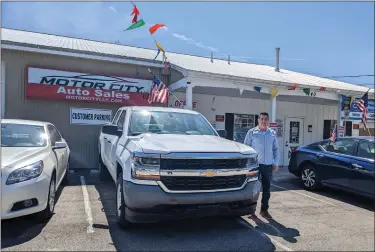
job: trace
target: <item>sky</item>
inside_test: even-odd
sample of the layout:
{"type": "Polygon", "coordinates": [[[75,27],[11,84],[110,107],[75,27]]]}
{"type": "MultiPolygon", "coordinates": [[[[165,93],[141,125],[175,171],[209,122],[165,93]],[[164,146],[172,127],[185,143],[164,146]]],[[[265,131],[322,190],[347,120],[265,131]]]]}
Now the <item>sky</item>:
{"type": "MultiPolygon", "coordinates": [[[[158,23],[166,24],[166,28],[157,31],[154,36],[166,51],[208,57],[213,53],[215,58],[227,58],[230,54],[232,60],[275,66],[275,48],[280,47],[280,68],[323,77],[363,75],[374,75],[374,2],[139,2],[135,2],[140,12],[140,17],[148,24],[141,28],[129,31],[124,31],[131,23],[132,4],[128,2],[2,2],[2,27],[109,42],[139,47],[157,49],[148,29],[152,25],[158,23]]],[[[374,86],[374,76],[355,78],[334,78],[338,80],[370,87],[374,86]]]]}

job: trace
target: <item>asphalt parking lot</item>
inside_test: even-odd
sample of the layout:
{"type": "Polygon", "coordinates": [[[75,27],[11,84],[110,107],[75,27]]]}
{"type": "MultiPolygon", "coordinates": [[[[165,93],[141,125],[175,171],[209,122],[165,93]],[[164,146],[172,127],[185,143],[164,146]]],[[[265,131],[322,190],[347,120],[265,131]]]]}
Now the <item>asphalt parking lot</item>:
{"type": "Polygon", "coordinates": [[[115,189],[114,184],[100,182],[96,174],[76,174],[71,176],[70,184],[60,190],[58,201],[56,205],[55,214],[49,222],[43,224],[35,221],[34,216],[29,216],[11,220],[2,221],[1,242],[1,248],[5,251],[29,251],[33,250],[52,251],[94,251],[221,251],[296,251],[303,250],[326,251],[331,250],[374,251],[374,202],[351,194],[331,189],[325,189],[320,192],[310,192],[304,191],[299,183],[298,179],[288,173],[286,168],[281,168],[274,178],[272,189],[270,212],[276,220],[269,222],[261,218],[255,222],[245,217],[234,219],[224,219],[216,218],[190,221],[180,221],[176,224],[168,223],[163,223],[148,225],[141,225],[131,230],[124,231],[118,227],[115,221],[115,189]]]}

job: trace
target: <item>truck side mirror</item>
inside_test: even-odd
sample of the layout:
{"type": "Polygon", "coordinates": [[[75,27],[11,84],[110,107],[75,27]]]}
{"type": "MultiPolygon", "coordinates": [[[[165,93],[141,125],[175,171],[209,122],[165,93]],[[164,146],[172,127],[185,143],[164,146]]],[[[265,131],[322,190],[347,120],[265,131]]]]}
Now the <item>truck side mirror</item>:
{"type": "Polygon", "coordinates": [[[227,137],[227,131],[223,129],[221,130],[217,130],[217,131],[219,135],[219,136],[224,138],[227,137]]]}
{"type": "Polygon", "coordinates": [[[118,129],[117,125],[110,124],[102,126],[102,133],[105,134],[117,136],[121,136],[122,132],[122,131],[118,129]]]}

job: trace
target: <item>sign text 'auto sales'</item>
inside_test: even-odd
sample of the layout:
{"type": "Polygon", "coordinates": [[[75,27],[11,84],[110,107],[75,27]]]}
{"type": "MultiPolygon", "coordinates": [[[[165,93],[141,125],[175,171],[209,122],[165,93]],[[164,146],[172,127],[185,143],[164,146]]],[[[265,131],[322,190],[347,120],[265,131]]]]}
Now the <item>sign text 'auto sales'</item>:
{"type": "Polygon", "coordinates": [[[106,103],[114,103],[128,105],[148,105],[147,98],[152,84],[151,80],[129,78],[113,76],[97,75],[76,72],[28,67],[27,71],[26,96],[29,98],[34,98],[56,100],[74,100],[87,102],[106,103]]]}

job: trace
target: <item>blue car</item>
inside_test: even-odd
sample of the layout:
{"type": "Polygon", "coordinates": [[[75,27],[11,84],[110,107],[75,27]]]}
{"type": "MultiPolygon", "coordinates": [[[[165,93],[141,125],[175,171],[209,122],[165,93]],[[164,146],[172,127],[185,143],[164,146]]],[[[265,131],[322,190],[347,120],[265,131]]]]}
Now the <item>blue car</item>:
{"type": "Polygon", "coordinates": [[[375,149],[373,137],[344,137],[337,138],[335,142],[329,140],[325,140],[300,147],[292,152],[288,168],[289,172],[300,178],[303,185],[306,190],[314,190],[319,189],[323,186],[333,187],[349,191],[367,197],[375,198],[375,187],[374,164],[375,149]]]}

